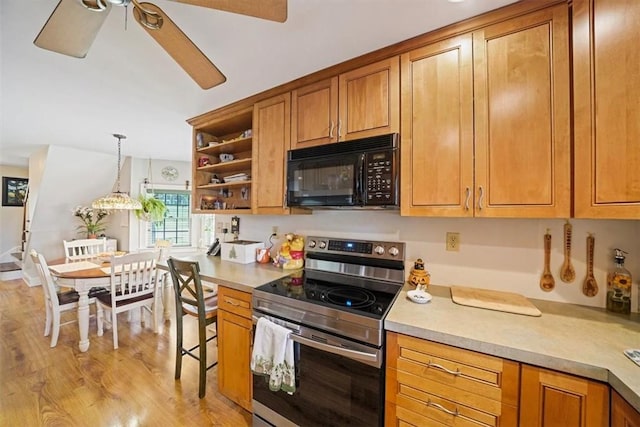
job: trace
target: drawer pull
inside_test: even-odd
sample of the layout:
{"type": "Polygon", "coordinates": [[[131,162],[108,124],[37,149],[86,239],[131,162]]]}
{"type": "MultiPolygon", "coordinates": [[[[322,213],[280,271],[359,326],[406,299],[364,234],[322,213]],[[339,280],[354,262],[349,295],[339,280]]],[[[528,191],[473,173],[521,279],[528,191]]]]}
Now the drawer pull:
{"type": "Polygon", "coordinates": [[[448,369],[441,365],[434,363],[433,364],[430,360],[427,362],[427,366],[430,367],[440,369],[446,372],[455,376],[457,376],[461,375],[461,372],[456,367],[456,371],[453,371],[448,369]]]}
{"type": "Polygon", "coordinates": [[[437,403],[433,402],[429,399],[425,404],[429,407],[433,407],[444,412],[453,416],[458,416],[459,414],[457,408],[453,411],[452,411],[437,403]]]}
{"type": "Polygon", "coordinates": [[[229,299],[225,299],[225,303],[226,303],[233,306],[240,306],[240,304],[234,301],[229,299]]]}

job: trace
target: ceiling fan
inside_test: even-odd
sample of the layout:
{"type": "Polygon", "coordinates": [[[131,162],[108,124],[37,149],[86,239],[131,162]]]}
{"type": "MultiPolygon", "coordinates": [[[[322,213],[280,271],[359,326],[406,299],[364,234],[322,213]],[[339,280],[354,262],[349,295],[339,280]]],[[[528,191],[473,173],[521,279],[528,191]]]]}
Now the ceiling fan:
{"type": "MultiPolygon", "coordinates": [[[[132,2],[134,18],[187,73],[202,89],[208,89],[225,82],[226,78],[220,71],[159,7],[151,3],[134,0],[61,0],[58,4],[34,41],[35,46],[59,53],[79,58],[84,58],[113,5],[126,7],[132,2]]],[[[283,23],[287,18],[287,0],[172,0],[178,2],[236,13],[283,23]]]]}

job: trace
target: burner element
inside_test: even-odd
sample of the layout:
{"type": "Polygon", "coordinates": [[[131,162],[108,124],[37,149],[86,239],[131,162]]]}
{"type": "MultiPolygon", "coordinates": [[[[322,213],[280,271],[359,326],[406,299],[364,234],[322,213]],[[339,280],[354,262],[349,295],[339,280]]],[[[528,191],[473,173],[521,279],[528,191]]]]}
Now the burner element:
{"type": "Polygon", "coordinates": [[[335,287],[328,290],[322,295],[322,299],[327,302],[341,306],[353,308],[365,308],[370,306],[376,302],[376,298],[373,293],[365,289],[361,289],[350,287],[335,287]]]}

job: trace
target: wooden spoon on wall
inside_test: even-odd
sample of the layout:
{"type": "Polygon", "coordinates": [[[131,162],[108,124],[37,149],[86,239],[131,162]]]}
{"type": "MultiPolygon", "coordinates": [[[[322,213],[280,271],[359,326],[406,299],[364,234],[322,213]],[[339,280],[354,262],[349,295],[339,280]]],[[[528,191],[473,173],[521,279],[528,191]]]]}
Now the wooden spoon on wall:
{"type": "Polygon", "coordinates": [[[560,271],[560,277],[562,281],[566,283],[572,283],[575,279],[575,270],[571,263],[571,249],[572,229],[572,225],[567,221],[564,226],[564,261],[560,271]]]}
{"type": "Polygon", "coordinates": [[[544,236],[544,269],[540,281],[540,286],[542,290],[548,292],[553,290],[555,286],[555,281],[551,273],[550,268],[551,236],[548,229],[547,232],[544,236]]]}
{"type": "Polygon", "coordinates": [[[595,239],[591,232],[587,238],[587,275],[584,281],[583,286],[583,294],[589,297],[597,296],[598,290],[598,286],[595,278],[593,272],[595,239]]]}

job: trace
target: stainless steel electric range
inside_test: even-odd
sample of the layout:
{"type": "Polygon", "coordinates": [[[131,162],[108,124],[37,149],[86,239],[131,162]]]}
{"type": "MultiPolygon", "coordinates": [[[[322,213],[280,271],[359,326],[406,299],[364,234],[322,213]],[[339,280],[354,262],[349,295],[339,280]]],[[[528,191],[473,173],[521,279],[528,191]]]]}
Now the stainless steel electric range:
{"type": "Polygon", "coordinates": [[[296,368],[296,392],[291,394],[270,391],[263,377],[253,376],[253,397],[254,425],[351,426],[382,426],[384,422],[384,319],[404,283],[405,244],[400,242],[372,241],[318,237],[307,237],[305,252],[305,268],[287,277],[256,288],[253,293],[253,311],[254,321],[261,317],[266,317],[290,329],[294,345],[296,368]]]}

